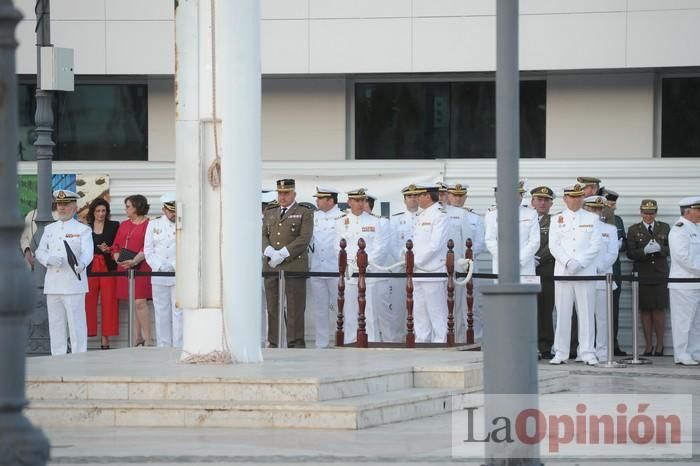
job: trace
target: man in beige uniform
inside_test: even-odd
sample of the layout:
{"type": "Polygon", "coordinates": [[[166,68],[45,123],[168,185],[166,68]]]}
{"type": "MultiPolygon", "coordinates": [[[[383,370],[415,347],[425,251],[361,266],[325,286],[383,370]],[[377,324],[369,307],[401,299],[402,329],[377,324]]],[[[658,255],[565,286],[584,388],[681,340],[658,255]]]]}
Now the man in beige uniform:
{"type": "MultiPolygon", "coordinates": [[[[313,232],[313,210],[296,203],[295,180],[291,179],[277,180],[278,205],[264,211],[262,234],[263,272],[267,272],[283,270],[287,272],[308,272],[308,248],[313,232]]],[[[286,282],[287,320],[287,335],[288,347],[304,348],[304,316],[306,300],[306,284],[304,278],[288,278],[286,282]]],[[[264,277],[268,315],[268,340],[271,347],[277,347],[279,317],[278,303],[279,285],[277,277],[264,277]]]]}

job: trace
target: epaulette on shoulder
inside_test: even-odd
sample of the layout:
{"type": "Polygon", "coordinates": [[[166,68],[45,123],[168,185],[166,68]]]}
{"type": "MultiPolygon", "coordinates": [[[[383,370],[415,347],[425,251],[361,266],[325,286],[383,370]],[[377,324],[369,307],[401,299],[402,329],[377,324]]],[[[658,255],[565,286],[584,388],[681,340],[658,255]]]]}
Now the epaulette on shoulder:
{"type": "Polygon", "coordinates": [[[674,225],[677,227],[683,227],[684,223],[679,221],[680,222],[678,222],[674,225]]]}
{"type": "Polygon", "coordinates": [[[493,204],[495,205],[491,205],[488,209],[489,213],[490,212],[497,210],[497,205],[493,204]]]}
{"type": "Polygon", "coordinates": [[[370,213],[370,215],[376,218],[380,218],[381,217],[373,213],[370,213]]]}
{"type": "Polygon", "coordinates": [[[266,212],[268,210],[274,209],[279,207],[279,204],[277,203],[269,203],[265,208],[266,212]]]}
{"type": "Polygon", "coordinates": [[[334,216],[334,220],[337,220],[347,216],[347,214],[345,213],[341,213],[341,214],[335,217],[334,216]]]}
{"type": "Polygon", "coordinates": [[[404,212],[397,212],[399,213],[392,214],[392,216],[396,216],[403,215],[406,213],[404,212]]]}
{"type": "Polygon", "coordinates": [[[563,212],[561,211],[557,212],[548,214],[551,216],[549,217],[553,217],[561,214],[563,212]]]}
{"type": "Polygon", "coordinates": [[[445,207],[441,207],[437,209],[439,210],[439,211],[443,213],[447,213],[447,209],[445,207]]]}
{"type": "Polygon", "coordinates": [[[313,211],[317,210],[315,206],[312,204],[308,202],[299,202],[298,204],[299,206],[313,211]]]}

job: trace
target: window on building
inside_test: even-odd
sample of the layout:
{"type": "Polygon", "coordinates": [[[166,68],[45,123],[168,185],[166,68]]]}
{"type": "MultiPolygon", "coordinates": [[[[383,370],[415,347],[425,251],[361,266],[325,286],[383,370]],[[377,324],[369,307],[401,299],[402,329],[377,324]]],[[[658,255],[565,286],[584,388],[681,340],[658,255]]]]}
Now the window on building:
{"type": "MultiPolygon", "coordinates": [[[[422,159],[445,158],[495,158],[495,83],[491,81],[478,82],[382,83],[356,83],[355,88],[355,158],[360,159],[422,159]]],[[[546,81],[522,81],[520,87],[520,126],[521,158],[540,158],[545,157],[546,81]]]]}
{"type": "Polygon", "coordinates": [[[700,157],[700,77],[683,77],[681,78],[662,78],[661,131],[661,156],[666,157],[700,157]]]}
{"type": "MultiPolygon", "coordinates": [[[[76,84],[74,92],[59,92],[54,94],[53,106],[54,122],[54,160],[60,161],[119,160],[148,160],[148,121],[147,84],[76,84]]],[[[36,84],[19,84],[19,160],[36,160],[36,152],[33,144],[36,139],[34,116],[36,107],[34,95],[36,88],[36,84]]]]}

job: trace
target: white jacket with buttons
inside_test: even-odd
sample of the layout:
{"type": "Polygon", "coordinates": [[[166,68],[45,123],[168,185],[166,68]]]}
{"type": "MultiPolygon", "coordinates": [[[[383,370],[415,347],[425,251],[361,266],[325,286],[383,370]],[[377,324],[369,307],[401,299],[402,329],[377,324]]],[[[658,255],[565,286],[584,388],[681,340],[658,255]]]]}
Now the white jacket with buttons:
{"type": "Polygon", "coordinates": [[[46,226],[38,247],[35,252],[36,259],[47,268],[44,283],[44,294],[79,294],[88,292],[88,282],[85,269],[81,273],[79,280],[68,263],[64,240],[68,243],[78,262],[84,269],[92,262],[94,248],[91,228],[74,219],[66,221],[59,220],[46,226]],[[62,260],[60,266],[48,265],[49,257],[60,257],[62,260]]]}
{"type": "MultiPolygon", "coordinates": [[[[164,214],[163,216],[150,220],[146,230],[144,242],[144,251],[145,259],[153,272],[175,272],[176,268],[176,229],[175,222],[170,221],[164,214]]],[[[174,286],[177,278],[168,276],[151,276],[151,285],[174,286]]]]}

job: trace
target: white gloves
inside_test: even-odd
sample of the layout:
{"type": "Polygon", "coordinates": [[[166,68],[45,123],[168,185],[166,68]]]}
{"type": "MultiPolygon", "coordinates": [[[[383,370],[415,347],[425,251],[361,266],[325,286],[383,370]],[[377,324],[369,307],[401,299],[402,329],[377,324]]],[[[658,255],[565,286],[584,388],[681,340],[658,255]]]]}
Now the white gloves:
{"type": "Polygon", "coordinates": [[[566,269],[572,273],[575,273],[583,269],[583,266],[578,261],[574,259],[570,259],[567,263],[566,265],[566,269]]]}
{"type": "Polygon", "coordinates": [[[540,257],[538,256],[534,256],[535,263],[536,267],[539,267],[540,265],[540,257]]]}
{"type": "Polygon", "coordinates": [[[49,256],[47,259],[47,265],[50,266],[60,267],[61,266],[63,262],[63,258],[59,256],[49,256]]]}
{"type": "Polygon", "coordinates": [[[269,258],[271,258],[274,256],[272,255],[276,253],[276,250],[269,245],[264,249],[263,255],[269,258]]]}
{"type": "Polygon", "coordinates": [[[661,247],[656,241],[652,240],[644,247],[644,251],[646,255],[651,254],[661,251],[661,247]]]}
{"type": "Polygon", "coordinates": [[[277,251],[278,253],[282,258],[282,260],[283,260],[289,257],[290,255],[286,247],[284,247],[277,251]]]}
{"type": "Polygon", "coordinates": [[[267,257],[269,258],[268,265],[273,268],[274,268],[281,264],[290,255],[286,247],[276,250],[270,246],[267,246],[263,253],[267,257]]]}
{"type": "Polygon", "coordinates": [[[76,274],[80,275],[83,271],[85,268],[86,267],[82,264],[78,264],[77,266],[76,264],[75,270],[76,274]]]}
{"type": "Polygon", "coordinates": [[[622,250],[623,244],[623,238],[619,238],[618,241],[618,250],[622,250]]]}
{"type": "Polygon", "coordinates": [[[456,262],[456,268],[458,272],[463,273],[467,272],[469,265],[469,259],[463,258],[459,258],[456,262]]]}

